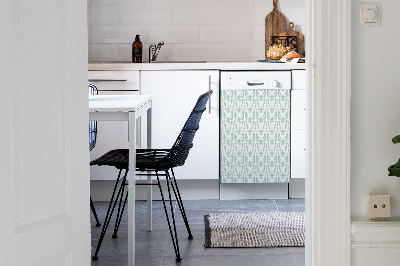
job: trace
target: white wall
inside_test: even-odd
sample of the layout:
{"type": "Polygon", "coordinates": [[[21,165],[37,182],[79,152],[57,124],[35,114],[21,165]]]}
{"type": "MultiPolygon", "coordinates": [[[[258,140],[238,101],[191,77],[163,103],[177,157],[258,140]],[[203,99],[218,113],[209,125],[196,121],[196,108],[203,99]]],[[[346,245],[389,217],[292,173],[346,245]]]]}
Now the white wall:
{"type": "MultiPolygon", "coordinates": [[[[158,58],[159,61],[254,61],[258,59],[264,59],[265,49],[264,45],[265,33],[265,18],[273,9],[273,0],[113,0],[88,0],[89,54],[89,62],[124,61],[131,61],[131,46],[136,34],[140,34],[143,45],[143,61],[148,62],[148,46],[152,43],[157,43],[163,39],[165,43],[158,58]]],[[[278,10],[287,18],[287,24],[291,21],[295,23],[295,30],[305,34],[305,0],[280,0],[278,4],[278,10]]]]}
{"type": "Polygon", "coordinates": [[[400,2],[391,0],[380,0],[382,7],[382,16],[381,27],[363,27],[358,25],[358,4],[366,1],[363,0],[352,1],[352,78],[351,123],[351,217],[353,222],[352,229],[352,240],[351,265],[359,266],[386,265],[399,265],[399,255],[400,243],[399,239],[400,213],[400,177],[388,177],[388,166],[395,163],[400,156],[400,144],[395,145],[391,143],[391,139],[400,133],[400,87],[399,83],[400,63],[400,56],[397,52],[400,45],[400,35],[397,24],[400,7],[400,2]],[[366,222],[367,212],[367,197],[368,193],[385,194],[391,194],[392,221],[385,221],[366,222]]]}
{"type": "Polygon", "coordinates": [[[389,165],[394,164],[400,156],[400,144],[395,145],[391,143],[391,139],[400,133],[400,85],[399,81],[400,69],[400,56],[398,52],[400,45],[400,32],[398,28],[398,12],[400,8],[400,2],[391,0],[381,0],[382,8],[382,21],[380,27],[363,27],[358,25],[358,4],[366,1],[358,0],[352,2],[352,79],[351,124],[351,214],[353,219],[366,216],[367,193],[382,193],[391,195],[392,216],[400,217],[400,177],[389,177],[387,169],[389,165]]]}

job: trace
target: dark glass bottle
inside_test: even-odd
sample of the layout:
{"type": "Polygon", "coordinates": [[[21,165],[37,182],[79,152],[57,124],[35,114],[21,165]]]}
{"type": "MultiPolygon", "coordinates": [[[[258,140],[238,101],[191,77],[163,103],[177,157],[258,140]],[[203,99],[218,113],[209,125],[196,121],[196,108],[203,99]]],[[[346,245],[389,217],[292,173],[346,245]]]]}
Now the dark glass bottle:
{"type": "Polygon", "coordinates": [[[142,63],[142,43],[140,40],[140,35],[136,35],[135,41],[133,42],[132,47],[132,62],[135,63],[142,63]]]}

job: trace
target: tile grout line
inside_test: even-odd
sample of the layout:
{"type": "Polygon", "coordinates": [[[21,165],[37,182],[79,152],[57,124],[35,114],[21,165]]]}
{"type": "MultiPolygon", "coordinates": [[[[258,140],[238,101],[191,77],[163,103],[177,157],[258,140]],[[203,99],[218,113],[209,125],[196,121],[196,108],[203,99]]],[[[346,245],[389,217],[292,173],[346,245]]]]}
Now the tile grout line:
{"type": "Polygon", "coordinates": [[[279,213],[279,207],[278,209],[277,203],[275,199],[272,200],[274,201],[276,208],[276,209],[279,213]]]}

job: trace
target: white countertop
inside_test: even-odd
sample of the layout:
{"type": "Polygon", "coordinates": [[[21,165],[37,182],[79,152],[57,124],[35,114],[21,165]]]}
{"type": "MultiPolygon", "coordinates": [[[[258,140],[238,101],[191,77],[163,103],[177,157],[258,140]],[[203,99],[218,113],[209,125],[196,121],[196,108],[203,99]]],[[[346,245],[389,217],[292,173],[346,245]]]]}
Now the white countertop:
{"type": "Polygon", "coordinates": [[[306,68],[306,63],[273,63],[251,62],[174,62],[142,63],[116,62],[112,62],[108,63],[88,63],[88,70],[112,71],[135,70],[281,70],[304,69],[306,68]]]}

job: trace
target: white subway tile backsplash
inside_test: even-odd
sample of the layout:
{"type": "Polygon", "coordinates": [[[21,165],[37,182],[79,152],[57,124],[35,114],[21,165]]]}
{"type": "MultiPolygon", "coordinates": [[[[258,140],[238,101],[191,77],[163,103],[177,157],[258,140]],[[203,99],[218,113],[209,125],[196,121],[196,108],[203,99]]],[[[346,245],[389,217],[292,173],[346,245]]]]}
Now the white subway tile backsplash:
{"type": "Polygon", "coordinates": [[[102,8],[91,8],[91,25],[94,26],[114,26],[118,25],[118,8],[115,8],[106,7],[102,8]]]}
{"type": "Polygon", "coordinates": [[[260,44],[265,45],[265,26],[253,26],[252,28],[251,37],[252,43],[256,44],[260,44]]]}
{"type": "Polygon", "coordinates": [[[260,59],[265,59],[265,45],[263,44],[228,44],[227,47],[227,61],[256,61],[260,59]]]}
{"type": "Polygon", "coordinates": [[[107,7],[126,8],[145,8],[146,6],[146,0],[88,0],[91,1],[91,6],[94,7],[107,7]]]}
{"type": "Polygon", "coordinates": [[[200,7],[203,8],[227,8],[230,1],[231,0],[200,0],[200,7]]]}
{"type": "Polygon", "coordinates": [[[265,26],[265,18],[268,14],[269,13],[262,9],[250,8],[242,8],[240,9],[227,9],[227,25],[230,26],[245,26],[249,25],[253,26],[265,26]]]}
{"type": "Polygon", "coordinates": [[[148,32],[146,42],[153,43],[157,43],[164,40],[164,43],[199,43],[199,26],[152,26],[147,28],[148,32]]]}
{"type": "MultiPolygon", "coordinates": [[[[258,9],[262,9],[266,11],[266,15],[267,14],[273,10],[273,1],[265,0],[253,0],[253,7],[258,9]]],[[[278,1],[278,9],[280,12],[280,1],[278,1]]],[[[293,0],[295,1],[297,0],[293,0]]]]}
{"type": "Polygon", "coordinates": [[[226,27],[228,26],[200,26],[200,43],[214,43],[218,44],[231,43],[249,43],[253,40],[251,40],[252,31],[252,27],[248,26],[226,27]]]}
{"type": "Polygon", "coordinates": [[[132,62],[132,44],[119,44],[118,47],[118,61],[127,62],[132,62]]]}
{"type": "Polygon", "coordinates": [[[118,44],[91,44],[91,62],[103,62],[114,61],[118,61],[118,44]]]}
{"type": "Polygon", "coordinates": [[[130,25],[135,26],[161,26],[172,25],[172,9],[154,9],[156,8],[148,9],[126,8],[119,10],[119,25],[124,26],[130,25]]]}
{"type": "Polygon", "coordinates": [[[173,9],[173,25],[187,26],[200,25],[215,25],[213,26],[222,25],[226,25],[226,9],[199,8],[200,9],[173,9]]]}
{"type": "Polygon", "coordinates": [[[146,28],[138,26],[139,27],[133,26],[91,26],[91,43],[131,43],[134,41],[136,34],[142,35],[146,35],[146,28]]]}
{"type": "Polygon", "coordinates": [[[173,60],[176,61],[226,61],[227,57],[226,56],[226,44],[173,44],[173,60]]]}
{"type": "Polygon", "coordinates": [[[252,8],[253,6],[253,0],[200,0],[200,7],[205,8],[225,8],[229,9],[246,8],[252,8]]]}
{"type": "Polygon", "coordinates": [[[199,1],[201,0],[146,0],[146,7],[149,8],[198,8],[199,6],[199,1]]]}
{"type": "MultiPolygon", "coordinates": [[[[265,26],[265,18],[273,8],[272,0],[87,0],[88,18],[89,62],[110,61],[131,62],[131,46],[136,34],[140,34],[143,45],[143,62],[148,62],[148,46],[152,43],[165,42],[158,57],[157,61],[252,61],[264,58],[265,26]]],[[[305,34],[305,0],[279,0],[277,9],[286,16],[287,22],[295,22],[295,30],[305,34]]]]}
{"type": "Polygon", "coordinates": [[[305,25],[306,15],[306,1],[304,0],[292,0],[290,1],[281,1],[280,6],[281,4],[281,7],[280,12],[286,17],[286,21],[288,25],[292,20],[292,22],[296,21],[300,24],[305,25]]]}
{"type": "Polygon", "coordinates": [[[225,6],[227,9],[234,8],[244,8],[253,7],[253,0],[230,0],[226,3],[228,4],[225,6]]]}

